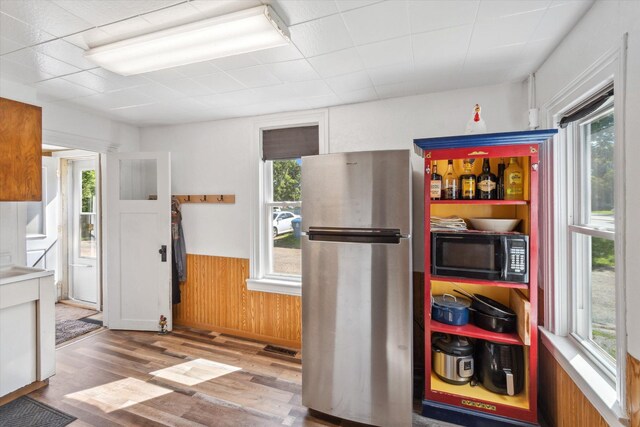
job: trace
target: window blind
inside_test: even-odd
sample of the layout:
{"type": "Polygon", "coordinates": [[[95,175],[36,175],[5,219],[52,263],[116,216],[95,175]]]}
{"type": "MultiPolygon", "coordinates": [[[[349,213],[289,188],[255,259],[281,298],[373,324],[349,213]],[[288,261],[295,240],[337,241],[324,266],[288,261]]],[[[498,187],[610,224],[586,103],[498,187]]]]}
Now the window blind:
{"type": "Polygon", "coordinates": [[[571,123],[582,119],[595,111],[614,95],[614,89],[612,84],[611,84],[582,104],[571,110],[561,118],[558,124],[559,128],[566,128],[571,123]]]}
{"type": "Polygon", "coordinates": [[[319,154],[319,127],[316,125],[309,126],[264,130],[262,134],[262,160],[277,160],[296,159],[305,156],[319,154]]]}

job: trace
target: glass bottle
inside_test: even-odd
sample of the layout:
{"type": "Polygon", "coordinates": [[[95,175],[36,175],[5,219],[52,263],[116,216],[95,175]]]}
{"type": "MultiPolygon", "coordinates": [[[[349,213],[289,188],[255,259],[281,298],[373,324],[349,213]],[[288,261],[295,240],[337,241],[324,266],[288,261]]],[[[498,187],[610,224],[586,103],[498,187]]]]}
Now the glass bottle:
{"type": "Polygon", "coordinates": [[[498,165],[497,184],[497,199],[502,200],[504,200],[505,196],[504,177],[505,168],[504,159],[502,158],[501,157],[498,165]]]}
{"type": "Polygon", "coordinates": [[[486,200],[495,199],[497,198],[497,178],[495,174],[491,173],[489,159],[483,159],[482,172],[477,178],[477,189],[476,193],[478,199],[486,200]]]}
{"type": "Polygon", "coordinates": [[[473,164],[471,159],[465,159],[463,163],[464,173],[460,177],[460,199],[475,199],[476,189],[476,176],[472,172],[472,166],[473,164]]]}
{"type": "Polygon", "coordinates": [[[523,170],[518,164],[516,157],[510,157],[509,164],[505,171],[505,200],[523,200],[524,196],[523,187],[523,170]]]}
{"type": "Polygon", "coordinates": [[[437,200],[441,199],[442,189],[442,176],[437,173],[437,162],[433,161],[430,188],[430,196],[432,200],[437,200]]]}
{"type": "Polygon", "coordinates": [[[447,170],[443,178],[443,185],[442,198],[446,200],[453,200],[459,198],[458,190],[458,178],[454,171],[453,164],[453,160],[448,160],[447,170]]]}

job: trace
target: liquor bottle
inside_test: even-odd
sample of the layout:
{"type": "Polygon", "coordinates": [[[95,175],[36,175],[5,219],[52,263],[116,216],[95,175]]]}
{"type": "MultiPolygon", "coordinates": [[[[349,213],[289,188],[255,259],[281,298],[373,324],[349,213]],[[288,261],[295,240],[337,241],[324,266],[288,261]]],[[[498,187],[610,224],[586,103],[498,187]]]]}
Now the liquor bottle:
{"type": "Polygon", "coordinates": [[[430,196],[432,200],[437,200],[441,199],[442,189],[442,176],[437,173],[437,162],[433,162],[430,187],[430,196]]]}
{"type": "Polygon", "coordinates": [[[482,172],[477,178],[477,189],[476,193],[478,199],[486,200],[491,199],[496,199],[497,195],[497,179],[495,175],[490,171],[490,167],[489,158],[483,159],[482,172]]]}
{"type": "Polygon", "coordinates": [[[510,157],[509,164],[505,171],[505,200],[523,200],[524,196],[523,187],[523,170],[518,164],[516,157],[510,157]]]}
{"type": "Polygon", "coordinates": [[[453,200],[459,198],[458,189],[458,178],[453,168],[453,160],[448,160],[447,170],[443,178],[443,185],[442,198],[446,200],[453,200]]]}
{"type": "Polygon", "coordinates": [[[463,163],[464,173],[460,177],[460,199],[475,199],[476,189],[476,176],[472,172],[472,163],[471,159],[465,159],[463,163]]]}
{"type": "Polygon", "coordinates": [[[505,166],[503,158],[500,158],[500,161],[498,165],[497,184],[497,199],[502,200],[504,200],[505,196],[504,177],[505,166]]]}

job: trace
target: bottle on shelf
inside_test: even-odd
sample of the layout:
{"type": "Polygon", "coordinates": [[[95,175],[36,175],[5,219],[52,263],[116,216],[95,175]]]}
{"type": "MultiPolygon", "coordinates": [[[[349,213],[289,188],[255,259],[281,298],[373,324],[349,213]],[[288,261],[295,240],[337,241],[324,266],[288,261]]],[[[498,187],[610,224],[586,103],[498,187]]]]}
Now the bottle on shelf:
{"type": "Polygon", "coordinates": [[[472,173],[473,159],[465,159],[463,163],[464,173],[460,177],[460,199],[475,199],[476,189],[476,176],[472,173]]]}
{"type": "Polygon", "coordinates": [[[437,173],[437,163],[438,162],[434,161],[432,166],[432,170],[430,188],[430,198],[433,200],[437,200],[441,199],[442,189],[442,176],[437,173]]]}
{"type": "Polygon", "coordinates": [[[497,199],[502,200],[506,199],[505,198],[504,175],[505,168],[504,159],[502,158],[501,157],[498,165],[497,184],[497,199]]]}
{"type": "Polygon", "coordinates": [[[518,164],[516,157],[510,157],[509,161],[509,165],[505,170],[505,200],[524,200],[523,181],[523,170],[518,164]]]}
{"type": "Polygon", "coordinates": [[[454,200],[459,198],[458,178],[454,171],[453,164],[453,160],[448,160],[447,170],[443,178],[443,185],[442,198],[446,200],[454,200]]]}
{"type": "Polygon", "coordinates": [[[476,193],[478,199],[485,200],[497,199],[497,178],[495,174],[491,173],[489,159],[487,158],[483,158],[482,172],[477,178],[477,189],[476,193]]]}

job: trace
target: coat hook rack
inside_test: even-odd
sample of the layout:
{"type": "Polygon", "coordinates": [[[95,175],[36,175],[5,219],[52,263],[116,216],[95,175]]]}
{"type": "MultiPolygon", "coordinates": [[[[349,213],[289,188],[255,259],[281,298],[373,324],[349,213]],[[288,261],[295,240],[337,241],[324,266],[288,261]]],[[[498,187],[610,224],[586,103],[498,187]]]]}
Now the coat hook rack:
{"type": "Polygon", "coordinates": [[[186,203],[211,203],[218,204],[222,203],[227,204],[235,204],[235,195],[212,194],[200,195],[174,195],[178,200],[181,204],[186,203]]]}

